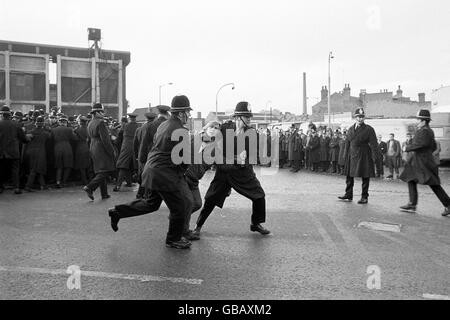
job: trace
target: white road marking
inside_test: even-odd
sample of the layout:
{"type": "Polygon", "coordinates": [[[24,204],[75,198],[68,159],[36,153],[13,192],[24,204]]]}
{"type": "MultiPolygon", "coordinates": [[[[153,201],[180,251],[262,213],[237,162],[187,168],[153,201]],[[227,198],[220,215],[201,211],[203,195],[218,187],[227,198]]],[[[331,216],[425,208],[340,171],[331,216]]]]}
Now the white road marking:
{"type": "Polygon", "coordinates": [[[427,299],[440,300],[450,300],[450,296],[441,295],[431,294],[423,294],[423,298],[427,299]]]}
{"type": "Polygon", "coordinates": [[[380,223],[374,222],[362,222],[358,224],[358,228],[366,228],[371,230],[382,231],[392,232],[399,233],[401,232],[401,225],[395,224],[380,223]]]}
{"type": "MultiPolygon", "coordinates": [[[[198,279],[177,278],[171,277],[166,277],[146,275],[123,274],[103,272],[89,271],[85,271],[81,270],[81,276],[102,278],[117,279],[137,281],[144,282],[161,282],[166,281],[176,283],[181,283],[193,285],[201,285],[204,280],[198,279]]],[[[67,270],[63,269],[32,268],[24,267],[14,267],[0,266],[0,271],[6,272],[25,273],[43,274],[60,275],[68,275],[67,270]]]]}

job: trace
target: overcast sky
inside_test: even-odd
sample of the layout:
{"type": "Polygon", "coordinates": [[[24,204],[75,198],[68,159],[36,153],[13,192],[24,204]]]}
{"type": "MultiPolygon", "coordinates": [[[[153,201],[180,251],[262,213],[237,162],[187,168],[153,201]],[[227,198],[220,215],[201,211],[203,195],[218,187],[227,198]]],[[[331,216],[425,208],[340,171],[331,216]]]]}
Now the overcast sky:
{"type": "Polygon", "coordinates": [[[432,90],[444,85],[450,85],[450,2],[446,0],[384,0],[246,1],[242,0],[204,1],[181,0],[157,1],[102,1],[0,0],[0,39],[5,40],[84,47],[88,46],[87,27],[101,28],[104,49],[131,51],[131,62],[127,70],[127,95],[131,108],[147,107],[150,101],[154,107],[159,103],[159,85],[170,82],[174,85],[162,87],[162,103],[169,104],[173,96],[179,94],[187,95],[195,112],[214,111],[217,91],[223,84],[234,82],[237,88],[226,87],[219,94],[219,111],[233,108],[241,100],[249,101],[254,111],[259,111],[267,106],[296,113],[302,113],[302,73],[307,72],[307,92],[310,105],[316,103],[322,86],[327,84],[329,50],[334,52],[335,58],[332,62],[332,92],[341,91],[346,83],[350,83],[352,95],[358,96],[361,89],[377,93],[383,88],[394,92],[399,84],[406,95],[417,101],[418,92],[425,92],[429,99],[432,90]]]}

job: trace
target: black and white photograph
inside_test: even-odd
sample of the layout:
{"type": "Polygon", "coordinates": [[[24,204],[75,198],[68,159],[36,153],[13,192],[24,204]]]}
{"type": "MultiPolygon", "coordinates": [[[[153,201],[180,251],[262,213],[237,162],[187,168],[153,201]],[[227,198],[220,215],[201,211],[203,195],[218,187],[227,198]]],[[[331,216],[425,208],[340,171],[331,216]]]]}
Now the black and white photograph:
{"type": "Polygon", "coordinates": [[[227,317],[269,318],[280,315],[286,302],[403,300],[428,301],[450,300],[450,1],[442,0],[319,0],[315,1],[267,0],[188,0],[141,1],[95,0],[2,0],[0,26],[0,300],[61,300],[66,301],[107,300],[146,301],[163,308],[167,318],[197,319],[227,317]]]}

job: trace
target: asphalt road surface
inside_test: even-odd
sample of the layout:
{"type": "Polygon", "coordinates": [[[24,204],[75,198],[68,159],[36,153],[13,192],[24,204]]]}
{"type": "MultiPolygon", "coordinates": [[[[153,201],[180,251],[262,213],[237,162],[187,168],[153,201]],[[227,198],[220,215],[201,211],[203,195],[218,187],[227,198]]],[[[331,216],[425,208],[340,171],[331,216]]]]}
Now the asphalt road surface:
{"type": "MultiPolygon", "coordinates": [[[[344,193],[345,178],[341,176],[318,174],[303,171],[293,174],[288,171],[256,168],[257,174],[266,192],[267,206],[267,221],[265,225],[273,234],[266,237],[249,231],[251,202],[234,192],[226,201],[223,211],[217,208],[204,226],[201,240],[193,243],[191,250],[166,249],[164,242],[168,224],[168,211],[164,204],[157,213],[120,221],[118,233],[111,231],[107,208],[131,200],[136,196],[132,189],[123,188],[123,192],[113,193],[110,185],[112,198],[103,202],[97,190],[95,202],[90,202],[80,187],[13,195],[10,189],[0,196],[0,299],[141,299],[160,300],[222,299],[281,300],[323,299],[448,299],[450,294],[450,218],[441,217],[442,206],[428,187],[420,185],[418,214],[401,213],[398,208],[408,201],[407,185],[398,181],[372,180],[368,205],[357,205],[361,180],[356,180],[355,201],[351,203],[339,202],[336,197],[344,193]],[[384,224],[389,230],[381,231],[357,226],[363,222],[384,224]]],[[[201,193],[205,193],[214,173],[209,171],[201,183],[201,193]]],[[[446,190],[450,192],[448,168],[444,168],[442,179],[446,190]]]]}

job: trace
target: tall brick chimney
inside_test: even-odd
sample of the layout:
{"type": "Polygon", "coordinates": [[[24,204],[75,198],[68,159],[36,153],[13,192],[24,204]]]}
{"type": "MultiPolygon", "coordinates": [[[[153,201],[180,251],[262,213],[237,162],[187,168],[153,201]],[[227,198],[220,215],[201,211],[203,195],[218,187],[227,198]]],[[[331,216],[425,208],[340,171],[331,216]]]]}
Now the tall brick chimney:
{"type": "Polygon", "coordinates": [[[397,97],[401,98],[403,93],[402,89],[401,91],[401,87],[399,84],[397,92],[397,97]]]}
{"type": "Polygon", "coordinates": [[[350,84],[345,84],[345,86],[343,90],[343,96],[344,100],[349,100],[350,98],[351,93],[350,84]]]}
{"type": "Polygon", "coordinates": [[[328,98],[328,91],[327,86],[323,86],[321,92],[321,101],[327,100],[328,98]]]}
{"type": "Polygon", "coordinates": [[[419,99],[419,103],[425,103],[425,93],[419,93],[418,96],[419,99]]]}

